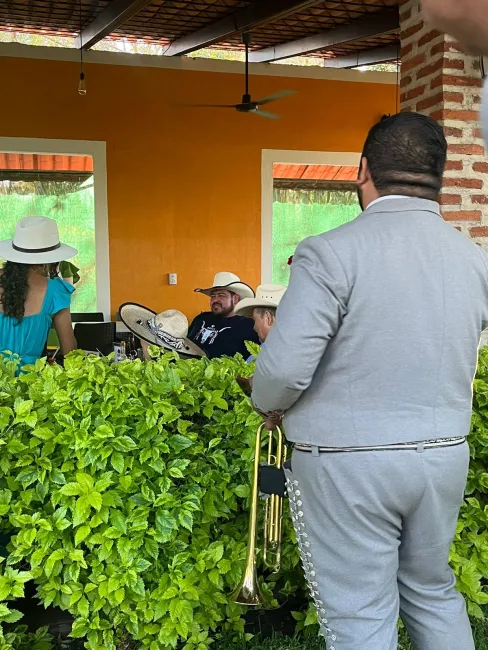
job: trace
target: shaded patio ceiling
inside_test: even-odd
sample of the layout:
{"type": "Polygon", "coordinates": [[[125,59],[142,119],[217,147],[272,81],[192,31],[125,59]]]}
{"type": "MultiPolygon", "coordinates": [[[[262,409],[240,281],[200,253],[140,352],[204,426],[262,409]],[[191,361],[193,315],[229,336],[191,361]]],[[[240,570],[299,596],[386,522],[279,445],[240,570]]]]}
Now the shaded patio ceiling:
{"type": "Polygon", "coordinates": [[[248,31],[252,33],[251,62],[270,62],[297,56],[318,56],[330,61],[334,67],[354,67],[358,64],[397,60],[399,36],[398,7],[400,0],[190,0],[70,0],[0,0],[0,29],[60,36],[80,37],[77,43],[87,50],[103,38],[139,40],[167,46],[165,54],[170,57],[187,54],[206,47],[241,50],[241,34],[248,31]]]}

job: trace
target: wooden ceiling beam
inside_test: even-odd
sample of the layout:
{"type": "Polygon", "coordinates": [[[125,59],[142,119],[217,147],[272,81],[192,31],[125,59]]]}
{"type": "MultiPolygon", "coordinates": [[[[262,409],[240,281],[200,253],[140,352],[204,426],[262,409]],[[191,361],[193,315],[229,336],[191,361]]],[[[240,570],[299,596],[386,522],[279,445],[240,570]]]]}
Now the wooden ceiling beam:
{"type": "Polygon", "coordinates": [[[315,51],[326,50],[342,44],[377,36],[397,30],[399,26],[399,20],[398,9],[377,13],[371,13],[366,16],[351,23],[339,26],[321,33],[251,52],[249,58],[250,63],[262,63],[271,62],[298,56],[304,56],[315,51]]]}
{"type": "Polygon", "coordinates": [[[400,59],[399,46],[395,45],[389,46],[381,47],[364,50],[346,55],[343,55],[324,60],[324,66],[330,68],[339,68],[344,69],[390,62],[400,59]]]}
{"type": "Polygon", "coordinates": [[[237,34],[251,31],[267,23],[275,21],[313,6],[319,4],[320,0],[259,0],[233,14],[174,41],[164,54],[168,56],[180,56],[207,47],[237,34]]]}
{"type": "Polygon", "coordinates": [[[84,28],[76,40],[76,45],[78,49],[87,50],[104,38],[113,32],[119,27],[129,20],[148,4],[151,0],[112,0],[112,2],[101,11],[88,26],[84,28]]]}

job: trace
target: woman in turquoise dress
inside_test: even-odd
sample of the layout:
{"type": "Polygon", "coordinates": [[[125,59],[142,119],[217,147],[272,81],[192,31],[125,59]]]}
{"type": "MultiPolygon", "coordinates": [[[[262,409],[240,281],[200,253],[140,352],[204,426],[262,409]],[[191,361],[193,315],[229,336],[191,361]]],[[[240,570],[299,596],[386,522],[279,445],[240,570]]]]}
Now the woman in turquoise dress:
{"type": "Polygon", "coordinates": [[[7,351],[20,357],[20,366],[35,363],[42,355],[50,329],[54,327],[59,340],[61,353],[65,355],[77,348],[71,321],[70,308],[71,297],[74,287],[60,278],[50,279],[50,265],[70,258],[77,254],[75,249],[60,243],[56,221],[43,217],[26,217],[17,224],[14,239],[0,242],[0,258],[7,260],[0,273],[0,353],[7,351]]]}

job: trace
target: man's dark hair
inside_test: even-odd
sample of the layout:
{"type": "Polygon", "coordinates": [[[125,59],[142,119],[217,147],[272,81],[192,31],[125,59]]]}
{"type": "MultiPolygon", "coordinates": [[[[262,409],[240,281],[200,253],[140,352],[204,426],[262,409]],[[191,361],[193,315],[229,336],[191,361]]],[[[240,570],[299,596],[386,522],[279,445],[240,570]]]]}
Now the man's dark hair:
{"type": "Polygon", "coordinates": [[[441,126],[430,117],[411,112],[405,112],[383,119],[370,130],[364,146],[362,157],[366,157],[374,186],[380,195],[399,194],[436,200],[442,185],[442,179],[447,153],[447,143],[441,126]]]}

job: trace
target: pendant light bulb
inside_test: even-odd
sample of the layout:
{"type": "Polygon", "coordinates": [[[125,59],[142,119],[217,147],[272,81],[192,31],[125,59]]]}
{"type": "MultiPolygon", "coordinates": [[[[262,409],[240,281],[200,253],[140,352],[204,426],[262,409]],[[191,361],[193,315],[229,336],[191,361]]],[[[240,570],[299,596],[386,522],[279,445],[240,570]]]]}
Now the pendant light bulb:
{"type": "Polygon", "coordinates": [[[78,91],[79,95],[83,96],[86,95],[87,91],[86,87],[85,76],[84,72],[80,72],[80,78],[78,87],[78,91]]]}

